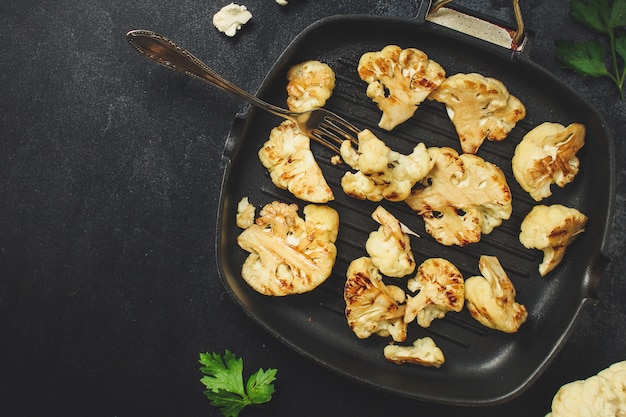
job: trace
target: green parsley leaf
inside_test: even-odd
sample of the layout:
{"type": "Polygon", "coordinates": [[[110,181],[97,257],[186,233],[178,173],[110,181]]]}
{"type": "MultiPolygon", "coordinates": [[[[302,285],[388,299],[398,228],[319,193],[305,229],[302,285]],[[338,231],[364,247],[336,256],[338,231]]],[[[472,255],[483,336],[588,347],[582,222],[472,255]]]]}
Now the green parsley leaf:
{"type": "Polygon", "coordinates": [[[626,0],[614,0],[612,7],[611,14],[610,12],[609,26],[612,28],[616,28],[626,26],[626,0]]]}
{"type": "Polygon", "coordinates": [[[570,12],[572,16],[585,25],[590,28],[601,33],[608,33],[608,26],[611,8],[610,3],[611,0],[590,0],[586,2],[578,0],[572,0],[570,3],[570,12]]]}
{"type": "Polygon", "coordinates": [[[626,61],[626,31],[622,32],[620,32],[616,38],[615,43],[616,51],[625,63],[626,61]]]}
{"type": "Polygon", "coordinates": [[[219,408],[224,417],[238,417],[239,413],[247,406],[253,404],[262,404],[270,401],[275,390],[272,383],[276,378],[277,369],[270,369],[266,371],[260,369],[250,377],[244,388],[243,377],[243,359],[237,357],[227,349],[223,357],[216,353],[200,353],[199,364],[204,365],[199,368],[203,376],[200,380],[207,389],[204,393],[212,405],[219,408]]]}
{"type": "Polygon", "coordinates": [[[591,41],[574,42],[560,41],[556,41],[555,44],[557,53],[561,61],[566,65],[586,75],[597,77],[609,75],[605,62],[605,53],[603,47],[591,41]]]}

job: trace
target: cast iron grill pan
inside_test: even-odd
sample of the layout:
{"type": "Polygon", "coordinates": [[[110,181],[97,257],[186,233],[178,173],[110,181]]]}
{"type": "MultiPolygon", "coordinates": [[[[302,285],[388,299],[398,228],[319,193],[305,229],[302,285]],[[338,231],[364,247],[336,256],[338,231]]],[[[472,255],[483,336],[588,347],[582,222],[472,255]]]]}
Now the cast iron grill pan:
{"type": "MultiPolygon", "coordinates": [[[[313,58],[329,64],[337,74],[336,89],[326,106],[364,128],[368,128],[398,152],[409,153],[418,141],[430,146],[449,146],[460,152],[459,140],[442,104],[426,101],[409,121],[388,133],[376,127],[381,113],[365,94],[366,85],[355,71],[361,54],[392,44],[419,48],[445,68],[447,74],[475,72],[501,80],[526,106],[527,115],[503,142],[485,142],[477,154],[502,168],[513,194],[513,216],[479,242],[463,248],[442,246],[425,232],[423,221],[403,203],[359,201],[344,195],[339,183],[347,166],[330,164],[331,152],[313,142],[312,149],[336,197],[330,204],[340,215],[337,262],[329,280],[309,294],[273,298],[256,293],[241,279],[241,267],[247,255],[235,242],[241,230],[235,224],[236,205],[245,196],[257,209],[274,200],[298,204],[301,209],[306,204],[274,186],[256,154],[280,119],[252,108],[236,118],[223,154],[226,164],[216,234],[218,259],[222,280],[229,293],[255,321],[293,349],[320,364],[357,381],[404,396],[422,400],[459,405],[488,405],[505,401],[523,392],[539,375],[562,346],[584,305],[595,300],[596,283],[606,261],[602,253],[612,205],[614,166],[610,139],[601,119],[583,99],[525,57],[429,23],[368,16],[337,16],[317,22],[298,36],[278,60],[258,92],[259,97],[276,105],[286,105],[286,71],[294,64],[313,58]],[[446,363],[438,369],[388,363],[383,357],[383,347],[392,340],[374,335],[361,341],[348,328],[344,314],[343,288],[347,266],[354,259],[367,255],[364,245],[369,233],[380,226],[370,216],[379,203],[421,236],[410,241],[418,265],[429,257],[444,257],[457,266],[465,278],[479,274],[478,261],[481,254],[497,256],[517,289],[517,301],[526,305],[530,316],[518,333],[510,335],[484,328],[465,311],[449,314],[426,329],[410,323],[406,345],[421,337],[431,336],[446,355],[446,363]],[[586,144],[579,154],[581,169],[574,182],[563,189],[553,187],[553,195],[542,204],[558,203],[579,209],[590,218],[585,233],[579,236],[558,268],[543,279],[537,269],[544,255],[539,251],[525,249],[518,240],[520,223],[535,203],[517,184],[511,172],[511,159],[516,145],[529,130],[545,121],[562,123],[581,122],[587,126],[586,144]]],[[[402,286],[406,279],[386,279],[390,283],[402,286]]]]}

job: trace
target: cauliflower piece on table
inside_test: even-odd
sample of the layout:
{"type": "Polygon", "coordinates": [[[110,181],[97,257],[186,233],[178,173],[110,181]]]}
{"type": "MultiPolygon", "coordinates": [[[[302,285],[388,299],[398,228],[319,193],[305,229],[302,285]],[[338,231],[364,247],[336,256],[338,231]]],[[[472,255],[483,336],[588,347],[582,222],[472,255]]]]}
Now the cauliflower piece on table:
{"type": "Polygon", "coordinates": [[[358,150],[354,149],[349,141],[343,141],[340,151],[343,160],[357,172],[346,172],[342,178],[341,183],[344,192],[352,197],[363,200],[378,201],[385,199],[391,201],[402,201],[409,196],[412,187],[426,176],[434,164],[423,142],[415,146],[411,154],[405,155],[392,150],[369,130],[364,130],[358,134],[358,150]]]}
{"type": "Polygon", "coordinates": [[[525,117],[526,110],[523,104],[514,96],[510,95],[507,89],[501,81],[475,73],[469,74],[456,74],[449,77],[434,91],[430,94],[429,98],[445,104],[449,117],[454,125],[460,140],[461,147],[464,153],[475,154],[485,139],[492,141],[499,141],[505,139],[517,122],[525,117]]]}
{"type": "Polygon", "coordinates": [[[434,162],[434,166],[425,179],[421,181],[422,187],[415,187],[405,202],[413,210],[424,218],[427,232],[439,242],[447,246],[454,245],[462,246],[479,241],[482,234],[488,234],[512,214],[512,195],[503,172],[495,165],[469,153],[460,155],[452,148],[440,148],[432,147],[427,149],[434,162]]]}
{"type": "Polygon", "coordinates": [[[431,92],[441,85],[445,78],[445,71],[437,62],[430,60],[424,52],[418,49],[412,48],[403,49],[396,45],[387,45],[380,51],[364,53],[361,57],[358,64],[358,73],[361,79],[368,83],[366,93],[378,106],[383,113],[378,126],[389,131],[412,117],[418,107],[428,96],[431,92]]]}
{"type": "Polygon", "coordinates": [[[237,240],[240,247],[250,253],[242,267],[242,278],[256,291],[265,295],[280,296],[308,292],[314,289],[329,277],[335,262],[337,250],[335,244],[338,232],[339,218],[335,210],[327,206],[309,204],[303,208],[304,219],[298,216],[298,205],[274,201],[264,206],[254,224],[242,231],[237,240]]]}
{"type": "Polygon", "coordinates": [[[394,277],[399,278],[407,275],[413,272],[416,266],[414,256],[411,250],[410,237],[404,230],[402,223],[389,212],[380,205],[372,214],[372,217],[381,225],[377,231],[371,232],[366,242],[366,250],[371,258],[372,262],[379,270],[383,274],[389,277],[394,277]]]}
{"type": "Polygon", "coordinates": [[[346,274],[347,278],[344,288],[344,299],[346,304],[345,313],[349,327],[359,339],[363,339],[375,334],[385,337],[391,336],[394,341],[401,342],[406,340],[407,326],[403,319],[406,307],[402,304],[406,298],[403,290],[397,286],[385,284],[379,271],[368,257],[362,257],[351,261],[346,274]]]}
{"type": "Polygon", "coordinates": [[[221,32],[230,37],[234,37],[238,30],[252,18],[251,12],[243,5],[238,5],[234,3],[230,3],[219,10],[213,17],[213,25],[221,32]]]}
{"type": "Polygon", "coordinates": [[[285,120],[271,131],[268,139],[258,153],[261,163],[267,168],[273,183],[279,188],[288,190],[296,197],[307,202],[318,203],[324,203],[334,199],[334,194],[325,179],[322,171],[310,150],[310,139],[300,131],[296,123],[289,120],[285,120]]]}
{"type": "Polygon", "coordinates": [[[397,364],[408,363],[416,364],[429,367],[439,368],[445,361],[445,357],[441,349],[435,343],[431,337],[424,337],[414,341],[411,346],[402,346],[391,344],[384,347],[384,355],[386,359],[397,364]]]}
{"type": "Polygon", "coordinates": [[[562,187],[573,181],[579,170],[579,160],[575,154],[584,146],[586,129],[584,125],[575,122],[566,127],[557,123],[545,122],[528,132],[517,146],[512,161],[512,171],[517,181],[524,190],[528,192],[535,201],[540,201],[552,194],[550,187],[553,183],[562,187]]]}
{"type": "Polygon", "coordinates": [[[250,203],[247,197],[243,197],[239,202],[237,208],[236,221],[236,225],[240,228],[244,229],[249,227],[254,224],[255,214],[256,211],[254,206],[250,203]]]}
{"type": "Polygon", "coordinates": [[[542,250],[544,254],[543,260],[539,267],[540,276],[544,276],[555,268],[562,260],[567,248],[584,229],[588,219],[585,215],[576,209],[567,207],[560,204],[555,204],[550,206],[542,205],[534,206],[522,221],[519,240],[526,248],[542,250]]]}
{"type": "Polygon", "coordinates": [[[614,363],[614,364],[598,373],[584,380],[577,380],[564,385],[559,389],[553,399],[551,410],[545,417],[619,417],[626,416],[626,361],[614,363]]]}
{"type": "Polygon", "coordinates": [[[513,285],[496,256],[480,256],[479,267],[482,276],[474,276],[465,280],[465,297],[466,305],[472,317],[485,326],[497,330],[507,333],[517,332],[519,328],[526,320],[528,314],[525,306],[515,302],[516,291],[513,285]]]}
{"type": "Polygon", "coordinates": [[[302,112],[323,107],[332,94],[335,84],[335,74],[331,67],[324,63],[314,60],[310,60],[298,64],[291,67],[287,73],[288,84],[286,88],[288,93],[287,104],[291,111],[302,112]]]}
{"type": "Polygon", "coordinates": [[[465,298],[464,281],[462,274],[450,261],[442,258],[428,258],[418,268],[416,276],[408,280],[407,285],[409,290],[413,292],[419,291],[414,297],[408,296],[404,318],[405,323],[409,323],[417,317],[418,324],[422,327],[429,327],[434,319],[442,319],[448,311],[458,312],[462,310],[465,298]]]}

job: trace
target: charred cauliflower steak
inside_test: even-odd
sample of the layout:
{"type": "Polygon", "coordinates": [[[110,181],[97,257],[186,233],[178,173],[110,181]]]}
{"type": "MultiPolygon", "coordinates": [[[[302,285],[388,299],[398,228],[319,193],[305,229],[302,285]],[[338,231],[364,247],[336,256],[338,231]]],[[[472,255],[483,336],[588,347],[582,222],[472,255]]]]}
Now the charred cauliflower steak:
{"type": "Polygon", "coordinates": [[[402,304],[405,299],[405,293],[400,287],[385,284],[381,275],[369,257],[362,257],[352,261],[347,270],[347,277],[344,289],[344,299],[346,304],[345,313],[349,327],[359,339],[363,339],[375,334],[385,337],[391,336],[394,341],[401,342],[406,339],[407,327],[403,319],[406,307],[402,304]]]}
{"type": "Polygon", "coordinates": [[[384,347],[384,355],[386,359],[397,364],[408,363],[416,364],[429,367],[439,368],[445,361],[444,355],[440,348],[436,345],[432,338],[428,337],[424,337],[416,340],[411,346],[402,346],[391,344],[384,347]]]}
{"type": "Polygon", "coordinates": [[[364,130],[358,134],[358,150],[354,149],[349,141],[343,141],[340,151],[342,159],[357,172],[346,172],[342,178],[341,183],[342,188],[347,195],[361,200],[380,201],[384,199],[395,202],[402,201],[409,196],[412,187],[426,176],[432,167],[433,163],[425,145],[421,143],[415,146],[411,154],[405,155],[392,150],[369,130],[364,130]]]}
{"type": "Polygon", "coordinates": [[[516,291],[513,285],[496,256],[481,256],[479,263],[479,270],[483,276],[474,276],[465,280],[465,297],[466,305],[472,317],[485,326],[494,329],[507,333],[517,332],[519,328],[525,321],[528,314],[525,306],[515,302],[516,291]]]}
{"type": "Polygon", "coordinates": [[[430,147],[428,151],[435,165],[425,179],[421,181],[421,187],[415,187],[409,196],[405,201],[413,211],[423,217],[427,232],[439,242],[447,246],[454,245],[462,246],[479,241],[482,234],[488,234],[510,216],[512,211],[512,195],[503,172],[495,165],[473,154],[459,154],[451,148],[442,148],[430,147]]]}
{"type": "Polygon", "coordinates": [[[268,139],[258,153],[259,158],[263,166],[267,168],[272,181],[278,188],[287,190],[301,200],[314,203],[325,203],[334,199],[334,195],[327,183],[321,170],[310,149],[310,139],[300,131],[296,123],[290,120],[286,120],[271,131],[268,139]]]}
{"type": "Polygon", "coordinates": [[[545,122],[528,132],[517,146],[512,161],[512,171],[517,181],[524,190],[528,192],[535,201],[540,201],[552,194],[550,187],[553,183],[562,187],[573,181],[579,170],[579,160],[575,154],[584,146],[586,128],[582,124],[576,123],[571,124],[567,127],[557,123],[545,122]]]}
{"type": "Polygon", "coordinates": [[[567,207],[559,204],[549,206],[543,205],[537,205],[526,215],[521,224],[521,232],[518,239],[526,248],[542,250],[544,254],[543,260],[539,267],[540,276],[544,276],[555,268],[562,260],[567,248],[584,229],[588,219],[585,215],[576,209],[567,207]]]}
{"type": "Polygon", "coordinates": [[[418,107],[428,96],[431,92],[441,85],[445,78],[445,71],[439,64],[429,58],[423,51],[413,48],[403,49],[396,45],[388,45],[380,51],[364,53],[361,57],[358,64],[358,73],[361,79],[368,83],[366,93],[378,106],[383,113],[378,126],[386,130],[391,130],[412,117],[418,107]]]}
{"type": "Polygon", "coordinates": [[[309,204],[303,208],[304,220],[298,214],[298,206],[275,201],[263,207],[254,224],[242,231],[237,240],[240,247],[250,253],[242,267],[242,278],[255,290],[263,295],[280,296],[309,292],[326,280],[331,273],[336,257],[336,241],[340,218],[335,210],[327,206],[309,204]]]}
{"type": "Polygon", "coordinates": [[[510,95],[507,89],[501,81],[475,73],[456,74],[449,77],[434,91],[430,94],[429,98],[445,104],[449,116],[458,134],[463,153],[475,154],[485,139],[492,141],[499,141],[505,139],[517,122],[525,117],[526,110],[523,104],[514,96],[510,95]]]}
{"type": "Polygon", "coordinates": [[[326,64],[319,61],[309,60],[293,66],[288,70],[287,75],[288,83],[286,88],[288,93],[287,104],[291,111],[302,112],[323,107],[332,94],[335,84],[335,74],[331,67],[326,64]]]}
{"type": "Polygon", "coordinates": [[[403,229],[402,223],[393,215],[380,205],[371,215],[380,225],[378,230],[370,233],[366,243],[366,251],[370,255],[372,262],[379,270],[385,276],[398,278],[403,277],[413,272],[416,266],[414,256],[411,250],[410,237],[403,229]]]}
{"type": "Polygon", "coordinates": [[[407,285],[409,290],[413,292],[419,291],[414,297],[408,296],[404,318],[405,323],[411,322],[417,317],[418,324],[422,327],[429,327],[433,320],[443,318],[448,311],[458,312],[462,310],[465,298],[464,281],[462,274],[450,261],[442,258],[428,258],[418,268],[416,276],[408,280],[407,285]]]}

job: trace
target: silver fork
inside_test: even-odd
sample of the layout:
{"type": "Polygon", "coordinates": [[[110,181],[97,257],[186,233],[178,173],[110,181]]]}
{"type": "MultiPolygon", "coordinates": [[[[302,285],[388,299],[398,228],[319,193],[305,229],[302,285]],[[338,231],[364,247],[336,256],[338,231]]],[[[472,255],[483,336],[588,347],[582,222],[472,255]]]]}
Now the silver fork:
{"type": "Polygon", "coordinates": [[[259,108],[281,117],[296,122],[303,133],[317,142],[338,153],[342,142],[348,140],[358,146],[357,136],[360,130],[338,115],[325,109],[316,109],[305,112],[294,112],[268,103],[249,93],[227,80],[195,56],[166,37],[148,30],[132,30],[127,33],[126,37],[130,45],[146,57],[160,64],[222,89],[248,101],[259,108]]]}

